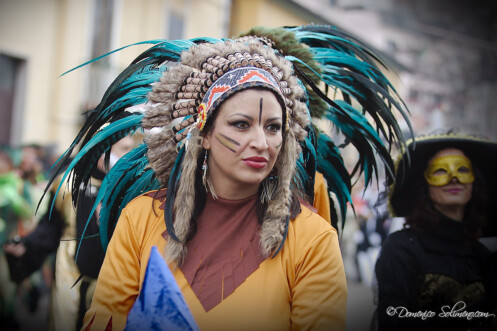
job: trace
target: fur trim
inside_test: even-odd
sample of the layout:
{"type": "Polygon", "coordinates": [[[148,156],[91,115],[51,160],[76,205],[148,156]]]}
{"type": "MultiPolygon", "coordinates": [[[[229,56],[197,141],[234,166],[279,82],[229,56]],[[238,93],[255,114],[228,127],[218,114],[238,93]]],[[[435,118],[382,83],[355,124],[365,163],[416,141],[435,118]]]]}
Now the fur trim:
{"type": "Polygon", "coordinates": [[[197,167],[197,161],[203,149],[201,146],[202,137],[199,136],[199,130],[195,128],[191,133],[192,135],[189,141],[184,158],[181,176],[174,206],[175,219],[174,224],[175,233],[180,241],[180,242],[171,239],[167,241],[166,250],[166,258],[169,262],[176,261],[178,265],[181,265],[187,253],[186,240],[191,228],[191,220],[193,215],[195,199],[195,194],[191,194],[195,191],[195,182],[197,167]]]}
{"type": "Polygon", "coordinates": [[[159,82],[155,83],[153,89],[147,96],[151,104],[147,106],[144,118],[142,121],[143,129],[149,129],[158,128],[162,129],[159,133],[155,133],[148,136],[145,140],[148,147],[148,151],[147,155],[151,166],[160,182],[166,187],[168,182],[172,167],[178,154],[176,144],[172,138],[171,133],[166,127],[174,120],[171,116],[172,109],[172,105],[176,103],[176,91],[186,76],[190,75],[194,70],[188,66],[178,65],[165,72],[159,82]]]}

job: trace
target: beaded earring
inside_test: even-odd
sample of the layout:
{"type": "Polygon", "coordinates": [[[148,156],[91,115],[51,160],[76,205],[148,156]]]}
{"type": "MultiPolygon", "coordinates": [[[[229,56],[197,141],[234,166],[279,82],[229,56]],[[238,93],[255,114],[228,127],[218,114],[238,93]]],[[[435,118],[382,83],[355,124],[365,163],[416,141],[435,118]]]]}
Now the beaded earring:
{"type": "Polygon", "coordinates": [[[217,199],[217,196],[214,191],[212,182],[210,178],[210,176],[208,176],[208,150],[205,150],[204,156],[204,160],[202,166],[202,181],[204,186],[206,190],[206,192],[211,193],[214,199],[217,199]]]}

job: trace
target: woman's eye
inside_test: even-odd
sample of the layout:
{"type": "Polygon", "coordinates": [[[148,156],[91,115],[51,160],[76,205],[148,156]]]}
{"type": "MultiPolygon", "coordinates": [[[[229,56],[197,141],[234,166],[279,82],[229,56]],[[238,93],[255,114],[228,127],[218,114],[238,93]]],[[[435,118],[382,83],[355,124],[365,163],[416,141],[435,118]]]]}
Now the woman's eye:
{"type": "Polygon", "coordinates": [[[458,170],[458,172],[463,173],[469,173],[470,171],[468,168],[463,166],[464,167],[460,167],[458,170]]]}
{"type": "Polygon", "coordinates": [[[233,122],[230,122],[229,124],[239,129],[247,129],[249,126],[248,122],[244,121],[237,121],[233,122]]]}
{"type": "Polygon", "coordinates": [[[270,132],[276,133],[280,131],[281,129],[281,124],[277,123],[279,124],[274,123],[276,124],[272,124],[268,125],[266,129],[270,132]]]}
{"type": "Polygon", "coordinates": [[[434,171],[433,174],[433,175],[437,176],[444,175],[448,172],[444,169],[438,169],[434,171]]]}

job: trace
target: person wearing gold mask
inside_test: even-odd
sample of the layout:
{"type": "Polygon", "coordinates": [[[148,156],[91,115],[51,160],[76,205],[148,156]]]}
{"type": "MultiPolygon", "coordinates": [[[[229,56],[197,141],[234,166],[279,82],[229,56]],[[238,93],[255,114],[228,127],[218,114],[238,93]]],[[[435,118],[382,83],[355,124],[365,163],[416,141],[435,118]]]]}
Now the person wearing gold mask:
{"type": "Polygon", "coordinates": [[[390,187],[389,205],[393,214],[406,219],[404,229],[391,234],[384,243],[375,269],[378,287],[377,313],[379,330],[441,330],[493,329],[497,326],[496,311],[496,252],[492,253],[478,240],[483,236],[488,237],[497,236],[496,225],[496,197],[497,173],[494,168],[497,161],[497,144],[484,139],[454,134],[420,136],[408,143],[406,151],[400,155],[396,166],[395,181],[390,187]]]}
{"type": "Polygon", "coordinates": [[[444,215],[456,221],[462,221],[464,216],[464,211],[466,204],[470,201],[472,194],[473,182],[475,180],[471,162],[460,149],[448,148],[439,151],[431,158],[424,174],[428,187],[429,196],[435,209],[444,215]]]}

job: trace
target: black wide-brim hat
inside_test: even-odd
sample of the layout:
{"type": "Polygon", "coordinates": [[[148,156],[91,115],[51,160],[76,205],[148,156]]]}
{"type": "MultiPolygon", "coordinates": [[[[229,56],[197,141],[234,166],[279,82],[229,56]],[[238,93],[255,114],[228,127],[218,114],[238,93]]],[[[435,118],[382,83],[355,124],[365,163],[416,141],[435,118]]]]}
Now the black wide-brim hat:
{"type": "Polygon", "coordinates": [[[487,225],[484,231],[484,236],[488,237],[493,236],[497,236],[497,143],[477,137],[457,134],[440,134],[436,135],[429,135],[416,137],[408,141],[406,149],[400,154],[395,165],[395,180],[390,186],[390,196],[389,200],[390,208],[394,215],[400,217],[404,217],[410,214],[413,208],[413,204],[416,199],[415,195],[414,184],[420,181],[425,181],[423,173],[427,166],[429,160],[437,151],[448,148],[456,148],[462,150],[482,175],[488,192],[488,212],[487,225]]]}

